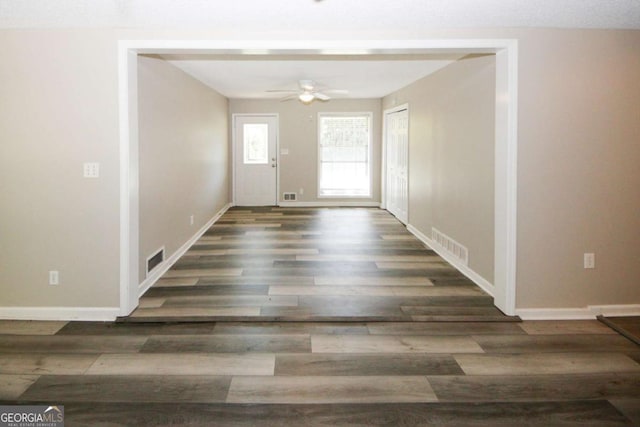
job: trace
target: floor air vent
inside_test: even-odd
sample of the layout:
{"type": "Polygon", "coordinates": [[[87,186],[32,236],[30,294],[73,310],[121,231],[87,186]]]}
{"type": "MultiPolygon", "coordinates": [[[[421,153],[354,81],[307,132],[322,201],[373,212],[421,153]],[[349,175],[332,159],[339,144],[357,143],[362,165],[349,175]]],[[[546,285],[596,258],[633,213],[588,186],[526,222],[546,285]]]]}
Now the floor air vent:
{"type": "Polygon", "coordinates": [[[156,252],[156,253],[147,258],[147,268],[146,272],[148,276],[151,271],[160,264],[164,261],[164,247],[160,249],[156,252]]]}
{"type": "Polygon", "coordinates": [[[448,253],[465,265],[468,265],[468,249],[464,246],[460,244],[453,239],[441,232],[434,228],[432,228],[432,239],[433,243],[440,247],[440,248],[448,253]]]}
{"type": "Polygon", "coordinates": [[[295,196],[297,196],[295,192],[286,192],[284,193],[283,194],[283,200],[286,201],[296,201],[297,197],[295,196]]]}

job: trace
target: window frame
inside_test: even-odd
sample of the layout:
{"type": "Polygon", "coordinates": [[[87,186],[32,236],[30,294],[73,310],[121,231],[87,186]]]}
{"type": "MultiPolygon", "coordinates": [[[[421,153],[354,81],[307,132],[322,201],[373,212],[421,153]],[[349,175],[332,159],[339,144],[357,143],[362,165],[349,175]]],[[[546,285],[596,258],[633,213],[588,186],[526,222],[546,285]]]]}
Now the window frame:
{"type": "Polygon", "coordinates": [[[265,123],[244,123],[243,126],[242,131],[243,159],[243,165],[265,165],[269,164],[269,125],[265,123]],[[261,136],[267,138],[261,142],[266,142],[265,151],[265,155],[263,159],[257,161],[253,161],[248,158],[249,151],[247,142],[247,126],[260,126],[262,131],[266,131],[261,136]]]}
{"type": "Polygon", "coordinates": [[[357,111],[355,112],[318,112],[317,117],[317,197],[320,199],[370,199],[373,193],[372,159],[373,129],[373,112],[367,111],[357,111]],[[322,117],[366,117],[368,121],[369,132],[368,133],[367,161],[368,177],[368,194],[364,195],[324,195],[321,193],[322,171],[322,147],[321,143],[322,127],[322,117]]]}

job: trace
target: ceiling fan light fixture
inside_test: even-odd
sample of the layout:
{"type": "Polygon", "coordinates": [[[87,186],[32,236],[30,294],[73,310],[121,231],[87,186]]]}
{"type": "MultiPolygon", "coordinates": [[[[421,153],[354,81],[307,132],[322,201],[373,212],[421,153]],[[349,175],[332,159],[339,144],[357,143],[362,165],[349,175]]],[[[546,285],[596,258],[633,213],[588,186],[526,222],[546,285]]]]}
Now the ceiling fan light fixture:
{"type": "Polygon", "coordinates": [[[298,97],[298,98],[302,103],[306,104],[310,104],[315,98],[315,96],[311,93],[307,91],[303,91],[305,92],[300,93],[298,97]]]}

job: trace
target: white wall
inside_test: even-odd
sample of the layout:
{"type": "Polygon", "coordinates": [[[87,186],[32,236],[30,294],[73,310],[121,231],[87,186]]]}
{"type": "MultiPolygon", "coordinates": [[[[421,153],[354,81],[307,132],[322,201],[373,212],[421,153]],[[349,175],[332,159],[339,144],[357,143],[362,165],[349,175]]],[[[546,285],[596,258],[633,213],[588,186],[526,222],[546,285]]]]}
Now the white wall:
{"type": "Polygon", "coordinates": [[[304,188],[304,194],[298,194],[298,202],[337,202],[341,201],[356,202],[380,202],[381,127],[381,101],[377,99],[334,99],[327,103],[315,102],[309,105],[304,105],[297,101],[281,102],[277,100],[247,100],[231,99],[229,105],[231,114],[256,113],[279,113],[279,149],[289,149],[289,155],[280,155],[280,188],[279,201],[283,201],[282,192],[299,192],[300,188],[304,188]],[[372,185],[371,198],[318,198],[318,136],[317,121],[319,112],[372,112],[372,154],[371,163],[372,185]]]}
{"type": "Polygon", "coordinates": [[[228,129],[228,107],[226,98],[162,59],[139,55],[138,60],[139,180],[140,192],[139,276],[141,281],[145,278],[147,258],[161,248],[165,247],[165,259],[174,253],[229,202],[228,158],[229,154],[228,129]],[[190,216],[194,215],[194,225],[190,224],[190,216]]]}
{"type": "Polygon", "coordinates": [[[430,237],[432,226],[468,248],[469,254],[469,267],[487,281],[493,284],[494,272],[494,198],[495,58],[491,55],[466,57],[384,98],[383,105],[385,109],[408,103],[410,117],[409,150],[409,223],[423,234],[430,237]]]}
{"type": "Polygon", "coordinates": [[[640,192],[636,189],[640,179],[640,63],[640,31],[526,31],[520,38],[518,226],[517,306],[523,308],[555,308],[615,304],[640,304],[640,256],[637,249],[640,244],[640,192]],[[596,269],[583,269],[584,252],[596,252],[596,269]]]}
{"type": "Polygon", "coordinates": [[[12,307],[11,313],[0,308],[0,316],[34,316],[37,310],[20,311],[20,307],[66,308],[83,307],[116,308],[119,304],[119,189],[117,52],[111,31],[0,31],[0,171],[0,307],[12,307]],[[100,162],[100,178],[83,179],[83,162],[100,162]],[[48,270],[59,270],[60,285],[48,285],[48,270]]]}
{"type": "Polygon", "coordinates": [[[640,180],[640,148],[637,137],[640,131],[640,31],[517,29],[499,29],[404,32],[402,28],[373,28],[365,34],[346,31],[309,33],[295,28],[257,34],[176,31],[0,30],[0,138],[0,307],[113,307],[118,305],[119,279],[119,157],[117,89],[117,40],[126,38],[201,39],[360,39],[515,38],[519,44],[518,221],[517,308],[576,308],[604,304],[640,304],[640,261],[637,251],[640,240],[640,194],[635,187],[640,180]],[[81,178],[83,161],[100,161],[102,176],[96,181],[81,178]],[[582,269],[582,253],[596,252],[596,270],[582,269]],[[47,271],[60,269],[62,284],[56,288],[47,286],[47,271]]]}

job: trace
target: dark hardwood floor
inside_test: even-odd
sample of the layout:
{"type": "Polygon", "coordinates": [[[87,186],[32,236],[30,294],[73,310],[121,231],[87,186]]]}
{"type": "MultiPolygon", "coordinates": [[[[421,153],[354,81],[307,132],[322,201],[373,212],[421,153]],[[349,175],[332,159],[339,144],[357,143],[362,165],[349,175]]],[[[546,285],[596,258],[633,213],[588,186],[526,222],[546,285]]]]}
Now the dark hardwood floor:
{"type": "Polygon", "coordinates": [[[142,297],[139,309],[121,321],[223,321],[227,320],[280,321],[506,321],[519,319],[507,317],[493,306],[492,298],[409,233],[403,225],[385,211],[378,209],[354,208],[315,209],[309,208],[232,208],[142,297]]]}
{"type": "Polygon", "coordinates": [[[640,345],[640,316],[632,316],[610,317],[598,316],[598,320],[599,320],[619,333],[636,343],[640,345]]]}
{"type": "Polygon", "coordinates": [[[0,321],[0,404],[64,404],[67,426],[370,426],[619,426],[640,425],[640,347],[595,320],[535,322],[230,322],[161,323],[41,322],[0,321]]]}
{"type": "Polygon", "coordinates": [[[0,321],[0,405],[27,404],[64,405],[66,426],[581,426],[640,426],[640,347],[596,320],[574,321],[521,322],[503,315],[491,305],[490,298],[404,231],[403,227],[382,211],[371,209],[232,209],[145,297],[137,315],[119,322],[52,322],[0,321]]]}

